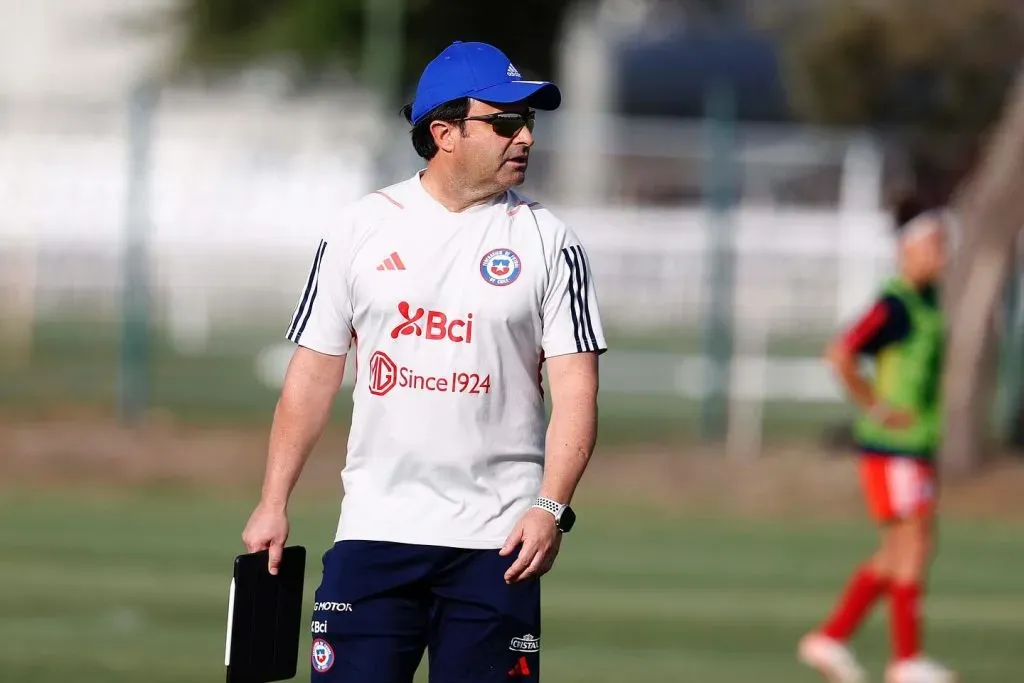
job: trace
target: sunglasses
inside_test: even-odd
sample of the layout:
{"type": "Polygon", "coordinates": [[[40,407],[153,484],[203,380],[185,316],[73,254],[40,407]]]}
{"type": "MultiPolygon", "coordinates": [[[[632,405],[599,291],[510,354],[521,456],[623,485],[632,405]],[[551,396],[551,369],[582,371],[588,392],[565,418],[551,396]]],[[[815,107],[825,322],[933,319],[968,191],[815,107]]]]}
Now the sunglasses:
{"type": "Polygon", "coordinates": [[[480,121],[489,123],[496,134],[504,138],[513,138],[524,126],[532,133],[535,123],[535,112],[531,110],[525,113],[511,112],[501,112],[485,115],[466,117],[460,120],[469,121],[480,121]]]}

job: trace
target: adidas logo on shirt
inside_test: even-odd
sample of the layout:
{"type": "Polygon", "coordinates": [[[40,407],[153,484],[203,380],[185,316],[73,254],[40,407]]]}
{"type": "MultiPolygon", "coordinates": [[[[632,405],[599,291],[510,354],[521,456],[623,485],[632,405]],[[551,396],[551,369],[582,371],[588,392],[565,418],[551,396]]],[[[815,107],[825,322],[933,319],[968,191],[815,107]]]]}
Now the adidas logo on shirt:
{"type": "Polygon", "coordinates": [[[379,265],[377,266],[376,270],[381,271],[406,270],[406,268],[398,253],[393,251],[392,254],[379,265]]]}

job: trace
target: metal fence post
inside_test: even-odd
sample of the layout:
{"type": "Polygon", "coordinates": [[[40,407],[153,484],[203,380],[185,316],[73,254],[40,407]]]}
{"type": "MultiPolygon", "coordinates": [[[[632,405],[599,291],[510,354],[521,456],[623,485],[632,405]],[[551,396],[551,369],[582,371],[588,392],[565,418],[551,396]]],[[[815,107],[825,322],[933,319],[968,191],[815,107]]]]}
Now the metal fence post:
{"type": "Polygon", "coordinates": [[[364,0],[364,42],[362,52],[362,74],[365,83],[375,97],[374,105],[379,115],[377,132],[373,139],[373,188],[385,186],[394,182],[395,175],[405,172],[400,163],[393,133],[401,120],[397,113],[402,92],[404,53],[404,25],[406,18],[406,0],[364,0]]]}
{"type": "Polygon", "coordinates": [[[1016,446],[1024,445],[1024,424],[1022,424],[1022,401],[1024,397],[1024,336],[1022,330],[1021,290],[1024,285],[1024,277],[1019,260],[1016,256],[1010,268],[1003,305],[1003,334],[1001,342],[997,391],[998,425],[1000,441],[1016,446]]]}
{"type": "Polygon", "coordinates": [[[728,431],[728,412],[733,350],[733,329],[734,231],[730,213],[736,200],[734,168],[735,94],[730,84],[718,83],[706,94],[706,137],[708,148],[704,196],[708,211],[706,223],[708,241],[706,291],[702,320],[701,341],[704,378],[701,406],[700,425],[703,439],[722,440],[728,431]]]}
{"type": "Polygon", "coordinates": [[[149,190],[151,163],[152,127],[159,90],[152,84],[144,82],[132,87],[128,103],[128,152],[126,204],[122,258],[122,287],[121,338],[117,387],[118,417],[121,422],[134,422],[146,411],[149,397],[150,322],[149,249],[150,205],[149,190]]]}

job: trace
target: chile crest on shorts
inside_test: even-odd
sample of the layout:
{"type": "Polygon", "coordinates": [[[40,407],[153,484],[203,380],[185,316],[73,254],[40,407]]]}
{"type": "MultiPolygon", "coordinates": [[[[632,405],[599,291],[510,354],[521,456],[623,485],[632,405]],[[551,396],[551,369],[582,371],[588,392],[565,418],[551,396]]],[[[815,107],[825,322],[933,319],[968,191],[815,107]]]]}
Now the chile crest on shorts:
{"type": "Polygon", "coordinates": [[[521,262],[517,254],[510,249],[504,248],[490,250],[480,261],[480,271],[483,278],[490,284],[496,286],[505,286],[510,284],[518,278],[522,269],[521,262]]]}
{"type": "Polygon", "coordinates": [[[335,659],[335,655],[331,646],[327,641],[321,638],[317,638],[312,641],[311,655],[312,665],[315,671],[322,673],[327,672],[333,665],[335,659]]]}

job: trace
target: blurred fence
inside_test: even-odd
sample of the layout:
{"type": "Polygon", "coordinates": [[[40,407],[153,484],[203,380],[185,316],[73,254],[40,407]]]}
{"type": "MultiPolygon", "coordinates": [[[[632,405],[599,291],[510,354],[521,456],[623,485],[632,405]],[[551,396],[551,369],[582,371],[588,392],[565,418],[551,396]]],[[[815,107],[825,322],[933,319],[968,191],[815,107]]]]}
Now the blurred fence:
{"type": "MultiPolygon", "coordinates": [[[[124,331],[120,326],[129,235],[145,235],[148,320],[164,353],[178,354],[155,372],[172,378],[185,373],[185,358],[232,357],[246,373],[272,388],[282,369],[281,335],[306,272],[312,246],[341,206],[368,190],[412,173],[418,167],[402,127],[376,118],[356,97],[317,98],[285,105],[266,100],[167,93],[148,110],[146,100],[93,106],[8,107],[0,125],[0,319],[9,366],[58,365],[51,356],[65,354],[62,364],[102,366],[70,394],[91,396],[90,381],[108,388],[93,392],[110,400],[111,384],[102,378],[116,372],[124,331]],[[88,334],[115,350],[88,356],[88,334]]],[[[739,129],[728,148],[709,146],[703,123],[611,120],[607,145],[584,158],[565,158],[559,132],[572,123],[552,115],[539,125],[535,167],[525,190],[550,205],[575,229],[588,246],[615,352],[606,356],[604,391],[613,395],[690,400],[703,396],[701,330],[714,282],[709,273],[710,245],[724,235],[735,260],[730,313],[737,367],[730,395],[751,400],[837,403],[837,389],[817,360],[821,341],[867,302],[891,261],[886,219],[876,208],[880,169],[865,141],[790,129],[739,129]],[[736,209],[717,214],[701,201],[709,159],[726,154],[740,200],[736,209]],[[590,203],[563,200],[573,165],[603,165],[602,181],[590,203]]],[[[197,370],[192,389],[181,378],[174,395],[186,406],[210,376],[197,370]]],[[[67,382],[55,377],[52,397],[35,388],[35,403],[67,400],[67,382]]],[[[30,392],[9,377],[4,394],[15,403],[30,392]]],[[[226,375],[218,391],[230,402],[233,382],[243,394],[247,385],[226,375]]]]}

